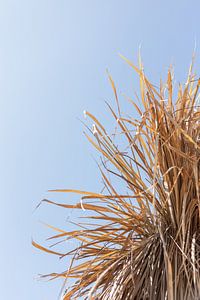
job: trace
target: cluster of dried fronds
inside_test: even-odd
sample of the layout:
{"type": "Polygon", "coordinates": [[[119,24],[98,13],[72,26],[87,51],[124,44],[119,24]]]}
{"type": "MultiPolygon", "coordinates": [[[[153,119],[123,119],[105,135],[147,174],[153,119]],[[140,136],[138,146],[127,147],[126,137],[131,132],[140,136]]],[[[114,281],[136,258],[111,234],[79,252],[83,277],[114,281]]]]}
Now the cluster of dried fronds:
{"type": "MultiPolygon", "coordinates": [[[[200,81],[195,79],[190,70],[186,84],[179,86],[176,92],[173,91],[172,74],[169,70],[166,83],[157,88],[149,82],[144,73],[141,65],[137,68],[127,61],[139,75],[141,93],[140,106],[132,101],[133,106],[139,115],[138,119],[122,116],[119,106],[117,114],[110,108],[112,114],[122,135],[127,139],[127,147],[125,151],[120,151],[113,138],[109,136],[101,123],[92,114],[85,112],[94,122],[92,133],[93,137],[87,136],[92,145],[100,152],[103,158],[101,172],[105,187],[104,192],[98,193],[73,190],[56,190],[62,192],[74,192],[82,195],[81,202],[75,205],[59,204],[45,200],[66,208],[83,209],[91,211],[90,223],[87,228],[69,232],[60,229],[54,239],[77,239],[81,244],[68,254],[73,254],[72,264],[66,272],[51,275],[56,277],[75,278],[74,284],[66,290],[63,299],[97,299],[101,300],[144,299],[167,299],[171,300],[200,299],[200,170],[200,107],[198,103],[198,92],[200,81]],[[113,174],[126,185],[126,192],[122,194],[117,192],[117,186],[113,186],[108,174],[113,174]]],[[[62,256],[64,255],[42,247],[35,243],[36,247],[62,256]]],[[[118,103],[117,92],[113,81],[110,76],[111,83],[118,103]]]]}

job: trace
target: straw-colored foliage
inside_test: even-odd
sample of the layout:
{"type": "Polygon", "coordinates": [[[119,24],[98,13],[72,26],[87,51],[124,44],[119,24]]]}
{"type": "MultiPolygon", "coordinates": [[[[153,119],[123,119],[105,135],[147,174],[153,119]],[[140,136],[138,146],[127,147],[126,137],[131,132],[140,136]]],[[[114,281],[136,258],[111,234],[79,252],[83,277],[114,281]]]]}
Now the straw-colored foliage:
{"type": "Polygon", "coordinates": [[[45,201],[67,208],[82,209],[91,212],[88,226],[80,226],[80,230],[68,231],[58,229],[58,234],[52,238],[56,240],[76,239],[80,242],[77,248],[67,254],[58,253],[34,243],[35,246],[45,251],[62,256],[72,255],[72,262],[68,269],[60,274],[49,274],[53,277],[74,278],[74,284],[67,288],[62,299],[94,299],[103,300],[156,299],[183,300],[200,299],[200,168],[200,108],[198,104],[198,92],[200,81],[195,78],[190,67],[187,82],[183,85],[179,84],[175,91],[171,69],[168,73],[166,83],[162,83],[157,87],[150,83],[144,73],[141,62],[137,68],[129,61],[125,59],[128,64],[138,73],[140,82],[140,94],[136,102],[129,99],[138,115],[137,119],[121,113],[116,88],[112,79],[109,74],[110,81],[116,98],[118,109],[116,114],[109,105],[110,110],[118,129],[118,134],[122,141],[120,146],[116,144],[115,135],[109,135],[103,125],[90,113],[85,112],[94,124],[87,138],[100,153],[102,157],[100,169],[105,188],[101,193],[89,192],[74,190],[56,190],[60,192],[71,192],[81,194],[81,201],[75,205],[71,204],[60,204],[46,200],[45,201]],[[122,194],[117,191],[125,183],[125,192],[122,194]],[[111,176],[115,176],[114,185],[111,176]]]}

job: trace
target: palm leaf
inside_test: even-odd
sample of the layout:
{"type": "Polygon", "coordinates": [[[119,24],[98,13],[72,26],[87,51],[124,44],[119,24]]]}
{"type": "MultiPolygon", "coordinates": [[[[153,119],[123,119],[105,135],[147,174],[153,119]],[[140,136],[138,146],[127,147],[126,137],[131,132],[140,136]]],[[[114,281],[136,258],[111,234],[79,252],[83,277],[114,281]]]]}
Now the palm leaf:
{"type": "Polygon", "coordinates": [[[33,242],[34,246],[44,251],[61,256],[74,255],[73,262],[68,269],[60,274],[53,273],[48,276],[55,278],[60,277],[77,279],[64,293],[63,300],[80,298],[105,300],[140,299],[160,299],[179,300],[200,299],[200,188],[200,122],[199,89],[200,81],[194,79],[191,67],[185,86],[179,85],[178,91],[174,92],[172,73],[169,69],[166,84],[160,83],[160,88],[155,88],[145,76],[140,58],[138,67],[134,66],[130,61],[124,58],[127,63],[138,73],[140,84],[142,109],[131,99],[130,103],[139,115],[137,119],[123,115],[120,110],[117,92],[114,81],[109,74],[109,78],[116,98],[118,114],[109,106],[114,121],[121,133],[117,136],[109,135],[101,122],[90,113],[86,111],[88,117],[94,122],[93,129],[93,135],[86,134],[89,141],[102,156],[102,163],[100,167],[105,192],[100,193],[68,189],[58,189],[53,191],[65,193],[73,192],[82,196],[78,204],[59,203],[45,199],[47,203],[57,205],[67,209],[71,208],[87,210],[92,214],[86,218],[91,220],[82,228],[70,232],[51,227],[59,233],[49,238],[58,240],[67,239],[75,239],[82,242],[71,251],[63,254],[50,250],[33,242]],[[124,187],[124,193],[118,192],[118,186],[115,182],[121,182],[120,187],[124,187]],[[116,146],[118,137],[120,147],[116,146]]]}

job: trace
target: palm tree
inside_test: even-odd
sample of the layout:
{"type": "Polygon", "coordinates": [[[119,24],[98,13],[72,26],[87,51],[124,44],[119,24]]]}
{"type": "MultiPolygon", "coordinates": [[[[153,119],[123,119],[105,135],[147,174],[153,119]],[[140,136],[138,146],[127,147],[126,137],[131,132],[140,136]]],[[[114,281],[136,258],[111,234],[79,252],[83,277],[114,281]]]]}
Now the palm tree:
{"type": "MultiPolygon", "coordinates": [[[[124,58],[129,65],[138,73],[140,84],[140,97],[135,101],[129,99],[138,115],[138,119],[122,114],[120,109],[116,87],[110,74],[109,78],[115,95],[118,109],[117,113],[108,105],[118,129],[118,134],[109,135],[103,125],[91,113],[85,112],[94,124],[87,137],[92,144],[101,154],[102,158],[99,167],[104,184],[104,189],[101,193],[89,192],[77,190],[55,190],[59,192],[73,192],[81,195],[81,201],[75,205],[62,204],[46,200],[45,201],[66,208],[89,210],[91,214],[89,224],[84,226],[80,224],[80,229],[69,232],[57,229],[59,233],[51,238],[58,240],[76,239],[81,243],[67,255],[72,255],[71,266],[60,274],[53,273],[49,276],[75,279],[74,284],[66,289],[62,300],[73,299],[124,300],[157,299],[180,300],[200,299],[200,144],[200,111],[198,91],[200,83],[193,74],[191,65],[186,84],[181,85],[174,91],[171,68],[168,72],[166,83],[160,83],[159,88],[154,86],[147,78],[144,73],[142,63],[137,67],[124,58]],[[124,192],[118,192],[118,186],[123,187],[124,192]]],[[[35,246],[45,251],[63,256],[67,253],[57,253],[34,242],[35,246]]]]}

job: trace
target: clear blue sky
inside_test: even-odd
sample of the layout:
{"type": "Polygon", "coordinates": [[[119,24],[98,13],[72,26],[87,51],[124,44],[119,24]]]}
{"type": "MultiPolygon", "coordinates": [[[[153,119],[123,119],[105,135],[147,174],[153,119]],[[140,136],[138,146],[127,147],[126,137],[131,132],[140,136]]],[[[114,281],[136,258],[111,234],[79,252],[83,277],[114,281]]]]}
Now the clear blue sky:
{"type": "MultiPolygon", "coordinates": [[[[1,193],[0,230],[1,241],[0,252],[0,299],[31,300],[53,300],[57,299],[61,282],[45,283],[33,278],[39,273],[46,273],[67,268],[67,261],[60,261],[55,257],[40,252],[31,246],[31,237],[40,242],[51,233],[39,221],[48,222],[56,226],[71,226],[64,221],[71,216],[71,213],[60,209],[44,205],[33,213],[34,208],[43,197],[54,198],[45,191],[52,188],[77,188],[89,190],[99,190],[101,185],[93,158],[94,152],[82,134],[83,127],[78,118],[82,119],[82,113],[85,108],[97,115],[104,123],[108,125],[104,100],[114,102],[110,86],[107,79],[106,68],[110,71],[121,91],[132,93],[137,86],[133,73],[127,65],[118,57],[119,52],[135,62],[137,61],[138,48],[142,44],[142,54],[146,71],[155,83],[167,70],[170,63],[174,64],[177,82],[184,80],[196,39],[197,48],[196,63],[197,74],[199,75],[200,31],[199,20],[200,2],[196,1],[172,0],[168,1],[142,0],[123,1],[113,0],[55,0],[23,0],[0,0],[0,167],[0,189],[1,193]]],[[[66,201],[77,200],[72,196],[60,195],[53,199],[66,201]]]]}

